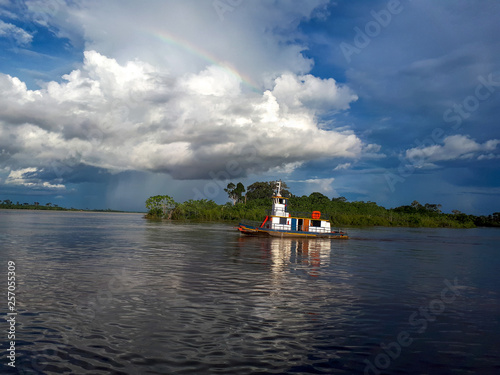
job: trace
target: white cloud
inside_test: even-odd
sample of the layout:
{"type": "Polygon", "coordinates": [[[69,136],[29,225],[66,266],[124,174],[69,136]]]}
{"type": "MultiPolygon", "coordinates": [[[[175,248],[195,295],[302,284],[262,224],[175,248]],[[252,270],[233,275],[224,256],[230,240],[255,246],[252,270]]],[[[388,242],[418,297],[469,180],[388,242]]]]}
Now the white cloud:
{"type": "Polygon", "coordinates": [[[275,80],[275,86],[272,93],[279,99],[282,104],[287,106],[288,109],[308,107],[309,108],[325,111],[330,110],[343,110],[348,109],[350,103],[357,100],[358,98],[349,87],[338,85],[334,79],[320,79],[309,74],[300,76],[293,74],[284,74],[275,80]]]}
{"type": "Polygon", "coordinates": [[[379,152],[365,145],[349,128],[326,130],[320,120],[322,114],[347,110],[358,97],[348,86],[339,84],[333,79],[321,79],[308,74],[314,62],[303,55],[305,47],[297,27],[300,21],[321,16],[326,0],[276,2],[271,4],[265,1],[242,2],[221,19],[211,2],[150,0],[147,7],[135,1],[76,1],[72,3],[30,0],[27,6],[29,15],[42,25],[60,37],[69,38],[74,45],[85,44],[86,50],[81,67],[63,76],[62,82],[48,82],[39,90],[28,90],[25,84],[15,77],[0,74],[0,147],[3,163],[19,170],[30,167],[48,170],[53,163],[93,166],[115,172],[129,170],[165,172],[178,179],[207,178],[213,172],[228,170],[228,162],[232,163],[233,177],[270,171],[292,171],[305,162],[319,158],[358,158],[366,154],[379,152]]]}
{"type": "Polygon", "coordinates": [[[309,179],[302,181],[305,182],[308,186],[306,190],[308,191],[315,192],[319,192],[325,194],[333,194],[334,196],[338,196],[338,194],[334,188],[333,189],[332,184],[335,179],[333,178],[325,178],[321,179],[309,179]]]}
{"type": "Polygon", "coordinates": [[[316,115],[318,110],[313,104],[303,103],[301,98],[322,97],[322,103],[329,103],[333,108],[344,109],[355,97],[348,88],[338,87],[333,80],[323,80],[310,76],[305,78],[288,73],[277,78],[273,88],[261,94],[241,90],[242,82],[229,71],[212,65],[198,74],[189,74],[177,77],[142,61],[136,60],[121,64],[94,51],[86,51],[83,67],[66,75],[62,83],[50,82],[41,90],[29,90],[19,79],[0,74],[0,99],[3,105],[0,111],[0,148],[10,155],[9,163],[19,169],[34,166],[42,168],[53,161],[76,160],[84,164],[116,171],[123,170],[144,170],[169,173],[176,178],[205,178],[210,171],[224,170],[229,160],[237,165],[238,174],[264,172],[276,167],[288,167],[321,157],[359,158],[363,151],[363,143],[353,132],[320,129],[316,115]],[[297,83],[293,90],[299,101],[290,103],[288,97],[283,96],[282,85],[284,80],[297,83]]]}
{"type": "Polygon", "coordinates": [[[20,170],[11,170],[8,177],[7,182],[7,183],[16,184],[21,184],[25,182],[24,176],[29,173],[37,172],[37,168],[24,168],[20,170]]]}
{"type": "MultiPolygon", "coordinates": [[[[0,16],[4,18],[15,19],[19,19],[18,15],[5,9],[0,9],[0,16]]],[[[10,5],[9,2],[9,0],[0,0],[0,6],[2,7],[6,7],[10,5]]]]}
{"type": "Polygon", "coordinates": [[[18,170],[11,170],[5,182],[5,184],[22,186],[40,190],[65,190],[65,185],[61,184],[53,184],[46,181],[43,181],[38,177],[38,173],[44,171],[33,167],[29,167],[18,170]]]}
{"type": "Polygon", "coordinates": [[[17,44],[22,45],[26,45],[32,42],[33,36],[21,28],[9,23],[5,23],[4,21],[0,20],[0,37],[11,38],[16,41],[17,44]]]}
{"type": "Polygon", "coordinates": [[[487,158],[491,158],[491,152],[495,150],[500,141],[496,139],[490,140],[482,144],[475,141],[468,136],[464,135],[454,135],[444,138],[442,145],[433,145],[425,147],[419,147],[410,149],[406,151],[406,158],[411,161],[415,161],[415,164],[420,167],[435,167],[435,162],[462,159],[476,159],[481,160],[487,158]]]}
{"type": "Polygon", "coordinates": [[[498,154],[494,154],[491,153],[487,154],[483,154],[477,157],[479,158],[476,159],[481,160],[487,160],[496,159],[500,158],[500,155],[498,154]]]}
{"type": "Polygon", "coordinates": [[[349,168],[351,165],[351,163],[347,162],[349,163],[345,163],[337,165],[334,169],[335,170],[340,170],[349,168]]]}
{"type": "Polygon", "coordinates": [[[211,95],[219,97],[226,96],[237,96],[240,92],[240,81],[238,76],[227,74],[227,71],[212,65],[205,70],[198,74],[191,74],[185,82],[188,89],[195,95],[211,95]]]}
{"type": "Polygon", "coordinates": [[[321,16],[320,11],[329,0],[296,0],[271,2],[259,0],[244,1],[233,7],[231,12],[226,13],[222,22],[212,1],[186,0],[150,0],[147,4],[129,0],[85,1],[77,0],[68,3],[50,0],[30,0],[28,6],[32,19],[38,19],[60,37],[69,38],[74,45],[84,45],[84,49],[97,51],[122,63],[136,58],[156,66],[167,67],[169,72],[177,76],[187,73],[198,73],[210,65],[229,66],[242,75],[249,83],[262,87],[267,84],[272,84],[274,79],[285,71],[303,74],[308,73],[313,65],[313,61],[302,54],[307,44],[300,41],[304,38],[297,30],[299,21],[321,16]]]}

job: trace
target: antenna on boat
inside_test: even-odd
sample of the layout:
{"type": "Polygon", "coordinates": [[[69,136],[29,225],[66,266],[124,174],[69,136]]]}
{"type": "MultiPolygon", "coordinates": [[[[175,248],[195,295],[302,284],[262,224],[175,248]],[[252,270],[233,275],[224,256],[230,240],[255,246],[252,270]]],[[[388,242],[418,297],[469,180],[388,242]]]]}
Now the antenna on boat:
{"type": "Polygon", "coordinates": [[[281,182],[282,184],[281,180],[277,181],[276,182],[277,185],[276,190],[276,196],[281,196],[280,191],[281,193],[281,182]]]}

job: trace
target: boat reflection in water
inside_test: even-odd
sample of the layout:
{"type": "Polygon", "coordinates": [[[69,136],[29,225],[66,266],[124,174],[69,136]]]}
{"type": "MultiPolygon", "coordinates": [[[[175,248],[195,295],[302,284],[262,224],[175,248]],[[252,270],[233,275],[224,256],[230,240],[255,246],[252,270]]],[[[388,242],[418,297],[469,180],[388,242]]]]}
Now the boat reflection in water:
{"type": "MultiPolygon", "coordinates": [[[[357,299],[356,293],[351,284],[352,276],[342,265],[337,268],[337,264],[333,264],[337,258],[337,252],[349,243],[342,241],[333,241],[329,239],[313,238],[285,238],[241,236],[239,239],[241,251],[247,253],[239,255],[248,261],[248,250],[254,254],[252,266],[258,266],[261,271],[254,269],[254,274],[260,274],[261,278],[256,280],[253,286],[253,290],[249,291],[252,308],[252,315],[256,318],[271,321],[287,322],[294,327],[302,327],[297,337],[301,335],[302,330],[314,331],[317,324],[325,321],[334,322],[345,319],[347,305],[341,301],[351,301],[357,299]],[[263,272],[266,268],[269,273],[263,272]]],[[[336,344],[341,345],[345,337],[336,335],[336,344]]]]}
{"type": "Polygon", "coordinates": [[[295,268],[302,268],[311,276],[318,277],[320,268],[328,265],[330,261],[331,241],[327,239],[292,239],[285,238],[281,239],[274,239],[270,241],[270,245],[273,268],[279,273],[290,266],[295,266],[295,268]]]}
{"type": "Polygon", "coordinates": [[[267,260],[262,263],[270,265],[273,272],[278,273],[283,273],[284,271],[299,272],[304,271],[308,276],[318,277],[321,268],[329,267],[332,244],[331,239],[321,238],[285,238],[263,237],[251,237],[241,236],[238,241],[243,242],[255,241],[259,244],[257,246],[260,250],[261,258],[267,260]]]}

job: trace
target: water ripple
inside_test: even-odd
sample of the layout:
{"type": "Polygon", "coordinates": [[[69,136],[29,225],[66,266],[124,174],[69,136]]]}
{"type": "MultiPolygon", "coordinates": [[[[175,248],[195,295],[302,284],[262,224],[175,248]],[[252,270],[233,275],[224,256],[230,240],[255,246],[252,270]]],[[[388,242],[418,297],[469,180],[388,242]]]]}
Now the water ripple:
{"type": "Polygon", "coordinates": [[[499,231],[384,228],[352,229],[350,241],[271,239],[241,237],[231,226],[223,224],[148,222],[136,214],[43,213],[27,212],[0,212],[1,261],[15,260],[18,283],[16,348],[18,364],[24,374],[90,373],[95,374],[276,374],[290,373],[359,374],[369,372],[366,366],[384,365],[385,355],[388,359],[387,369],[373,367],[385,374],[494,373],[499,372],[500,320],[500,287],[495,276],[500,266],[496,251],[499,231]],[[413,342],[391,358],[382,347],[397,342],[401,332],[406,332],[413,342]],[[440,300],[446,281],[456,280],[460,286],[455,301],[445,303],[440,300]],[[443,309],[428,319],[424,314],[442,305],[443,309]]]}

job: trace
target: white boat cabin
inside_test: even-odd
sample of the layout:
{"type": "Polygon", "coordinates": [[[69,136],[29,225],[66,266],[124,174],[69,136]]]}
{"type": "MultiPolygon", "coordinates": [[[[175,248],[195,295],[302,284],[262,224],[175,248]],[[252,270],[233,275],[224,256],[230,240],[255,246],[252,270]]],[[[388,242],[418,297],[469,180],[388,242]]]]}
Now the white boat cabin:
{"type": "Polygon", "coordinates": [[[314,210],[310,218],[304,217],[292,216],[290,212],[288,212],[288,199],[281,196],[280,192],[281,184],[279,181],[276,195],[272,197],[273,202],[271,214],[267,217],[261,225],[261,228],[283,231],[297,231],[321,233],[331,232],[331,223],[327,220],[321,219],[321,213],[314,210]]]}

